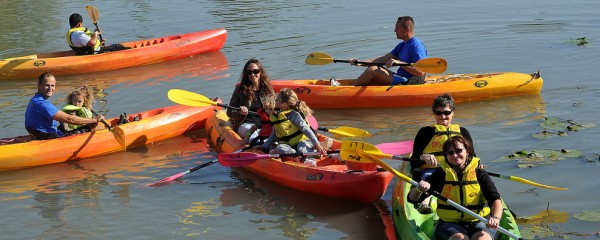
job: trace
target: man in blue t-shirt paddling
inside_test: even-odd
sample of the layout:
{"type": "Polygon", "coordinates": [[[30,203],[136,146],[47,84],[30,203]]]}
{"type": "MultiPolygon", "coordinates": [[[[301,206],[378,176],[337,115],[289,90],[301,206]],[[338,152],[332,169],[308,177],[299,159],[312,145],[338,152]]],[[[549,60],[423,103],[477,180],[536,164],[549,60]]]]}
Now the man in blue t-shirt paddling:
{"type": "MultiPolygon", "coordinates": [[[[398,17],[394,30],[397,38],[404,40],[398,44],[392,51],[383,56],[366,62],[381,63],[385,63],[385,67],[381,66],[370,66],[353,82],[353,86],[384,85],[409,84],[424,84],[425,73],[412,66],[403,66],[399,67],[396,73],[388,69],[394,64],[407,63],[414,63],[422,59],[427,58],[427,51],[426,47],[418,38],[414,36],[414,21],[412,17],[408,16],[398,17]]],[[[355,65],[359,65],[357,59],[351,59],[350,64],[355,65]]]]}
{"type": "Polygon", "coordinates": [[[31,99],[25,112],[25,127],[34,141],[35,140],[44,140],[62,137],[62,133],[58,129],[58,122],[63,122],[75,125],[81,125],[86,124],[90,125],[90,129],[94,129],[104,118],[101,114],[93,118],[84,118],[68,114],[55,107],[48,99],[51,97],[55,90],[56,84],[56,80],[53,74],[47,72],[41,74],[38,79],[38,91],[31,99]]]}

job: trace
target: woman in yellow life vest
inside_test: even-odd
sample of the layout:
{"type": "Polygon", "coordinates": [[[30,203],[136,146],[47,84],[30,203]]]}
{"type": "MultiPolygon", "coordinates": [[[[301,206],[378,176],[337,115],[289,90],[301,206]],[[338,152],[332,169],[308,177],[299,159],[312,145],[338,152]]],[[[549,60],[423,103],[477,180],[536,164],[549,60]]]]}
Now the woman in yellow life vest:
{"type": "Polygon", "coordinates": [[[430,189],[480,215],[489,219],[488,225],[438,199],[437,214],[439,218],[435,232],[437,239],[494,239],[503,211],[500,195],[487,172],[479,167],[479,159],[473,156],[474,152],[471,144],[465,137],[458,135],[451,138],[444,143],[443,148],[445,155],[445,161],[440,162],[441,168],[437,168],[427,180],[421,180],[418,187],[411,189],[408,194],[408,202],[417,203],[428,197],[426,191],[430,189]]]}
{"type": "MultiPolygon", "coordinates": [[[[471,136],[467,129],[456,124],[452,124],[452,120],[455,112],[455,107],[453,98],[448,94],[444,94],[435,98],[432,105],[432,112],[436,123],[432,125],[423,127],[419,130],[414,140],[413,151],[411,157],[416,161],[411,161],[411,166],[414,171],[412,175],[415,181],[425,179],[432,173],[439,163],[443,161],[444,157],[442,151],[442,147],[446,140],[453,136],[462,135],[472,143],[471,136]],[[424,166],[422,162],[426,163],[424,166]]],[[[430,205],[430,199],[429,198],[418,204],[419,213],[428,214],[432,212],[430,205]]]]}
{"type": "MultiPolygon", "coordinates": [[[[78,88],[71,92],[66,98],[66,104],[63,106],[62,111],[68,114],[75,115],[79,117],[88,118],[93,118],[92,108],[93,96],[90,91],[87,85],[78,88]]],[[[77,125],[65,123],[61,123],[63,129],[66,135],[88,132],[91,130],[87,125],[77,125]]]]}
{"type": "MultiPolygon", "coordinates": [[[[273,130],[269,137],[262,146],[264,151],[279,154],[286,154],[305,153],[317,151],[323,154],[327,154],[327,150],[320,143],[316,135],[306,120],[306,116],[312,115],[312,110],[306,105],[304,101],[299,101],[297,96],[293,90],[284,88],[277,95],[275,102],[276,109],[280,109],[274,114],[270,114],[270,118],[273,130]],[[270,150],[276,141],[278,144],[274,149],[270,150]]],[[[317,164],[315,159],[308,158],[304,160],[306,164],[314,166],[317,164]]]]}

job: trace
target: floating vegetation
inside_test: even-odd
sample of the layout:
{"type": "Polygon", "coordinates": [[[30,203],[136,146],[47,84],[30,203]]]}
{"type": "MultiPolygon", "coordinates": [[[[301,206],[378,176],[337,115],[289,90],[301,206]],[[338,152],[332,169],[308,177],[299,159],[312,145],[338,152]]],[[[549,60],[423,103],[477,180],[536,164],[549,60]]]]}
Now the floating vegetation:
{"type": "MultiPolygon", "coordinates": [[[[597,235],[600,235],[600,232],[590,233],[567,232],[555,226],[551,226],[550,223],[564,223],[568,221],[569,213],[555,210],[549,209],[549,202],[546,209],[533,216],[529,217],[521,217],[517,218],[517,223],[530,226],[521,227],[520,231],[522,239],[530,239],[547,238],[552,237],[562,239],[569,239],[573,236],[582,237],[597,235]]],[[[600,212],[586,211],[582,213],[573,215],[577,218],[583,221],[600,221],[600,212]]]]}
{"type": "Polygon", "coordinates": [[[532,150],[523,150],[504,156],[500,157],[500,159],[491,162],[498,162],[517,161],[520,168],[530,168],[542,165],[551,165],[555,163],[560,160],[564,160],[567,158],[581,157],[582,155],[581,151],[563,149],[559,150],[547,149],[536,149],[532,150]]]}
{"type": "Polygon", "coordinates": [[[520,224],[527,224],[534,225],[532,224],[551,223],[563,223],[567,222],[569,217],[569,213],[565,212],[558,211],[556,210],[551,209],[547,210],[544,210],[533,216],[519,217],[517,219],[517,223],[520,224]]]}
{"type": "Polygon", "coordinates": [[[581,37],[579,38],[574,38],[576,39],[571,38],[567,43],[571,45],[575,45],[584,47],[588,45],[590,42],[592,40],[586,37],[581,37]]]}
{"type": "Polygon", "coordinates": [[[574,214],[574,217],[582,221],[599,222],[600,222],[600,212],[589,211],[585,211],[583,212],[578,214],[574,214]]]}
{"type": "Polygon", "coordinates": [[[568,136],[568,132],[573,132],[583,130],[589,128],[595,127],[595,124],[591,123],[578,123],[573,120],[561,120],[557,118],[550,117],[545,117],[543,121],[539,124],[544,130],[533,135],[533,137],[540,139],[544,139],[549,138],[556,135],[561,136],[568,136]]]}
{"type": "Polygon", "coordinates": [[[591,162],[589,163],[596,162],[600,162],[600,154],[592,153],[594,154],[586,154],[585,158],[586,160],[586,162],[591,162]]]}

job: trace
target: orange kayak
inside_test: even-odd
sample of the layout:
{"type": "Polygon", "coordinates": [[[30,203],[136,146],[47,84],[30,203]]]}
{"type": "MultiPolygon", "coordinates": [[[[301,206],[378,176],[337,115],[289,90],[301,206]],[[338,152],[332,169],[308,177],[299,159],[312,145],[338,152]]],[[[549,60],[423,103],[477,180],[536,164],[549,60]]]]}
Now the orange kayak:
{"type": "Polygon", "coordinates": [[[207,52],[216,51],[222,48],[225,43],[227,33],[225,29],[215,29],[209,30],[138,41],[121,43],[123,45],[132,49],[93,55],[84,55],[76,56],[74,50],[45,53],[5,59],[0,59],[0,80],[28,78],[37,78],[42,72],[51,72],[55,75],[68,75],[112,70],[150,64],[187,57],[207,52]]]}
{"type": "MultiPolygon", "coordinates": [[[[377,165],[370,163],[344,162],[324,157],[317,161],[317,167],[308,166],[296,161],[292,158],[270,158],[258,160],[242,167],[262,177],[279,184],[298,190],[324,196],[349,199],[365,203],[371,203],[381,198],[385,192],[393,176],[390,172],[380,170],[377,165]]],[[[242,140],[229,125],[228,118],[224,111],[218,111],[208,118],[205,128],[209,137],[208,141],[216,152],[230,153],[243,147],[242,140]]],[[[331,150],[340,149],[341,141],[333,140],[331,150]]],[[[323,135],[318,135],[322,142],[329,138],[323,135]]],[[[254,150],[259,154],[263,152],[254,150]]]]}
{"type": "Polygon", "coordinates": [[[276,91],[286,88],[292,88],[301,100],[305,101],[310,108],[388,108],[395,107],[428,106],[439,95],[446,93],[451,94],[456,102],[476,101],[528,94],[539,94],[543,84],[543,80],[537,73],[531,74],[508,72],[494,73],[457,74],[438,76],[427,76],[425,84],[419,85],[371,86],[351,86],[352,79],[338,80],[342,86],[330,86],[330,80],[276,80],[271,82],[276,91]]]}
{"type": "MultiPolygon", "coordinates": [[[[159,108],[139,113],[130,114],[130,121],[135,116],[139,115],[141,120],[120,125],[112,130],[104,129],[93,132],[83,133],[57,139],[37,141],[29,141],[28,136],[0,139],[0,171],[31,167],[76,160],[102,155],[123,150],[140,146],[181,135],[186,132],[203,128],[208,117],[212,115],[216,107],[212,106],[200,108],[177,105],[168,107],[159,108]]],[[[115,126],[119,119],[107,119],[110,125],[115,126]]]]}

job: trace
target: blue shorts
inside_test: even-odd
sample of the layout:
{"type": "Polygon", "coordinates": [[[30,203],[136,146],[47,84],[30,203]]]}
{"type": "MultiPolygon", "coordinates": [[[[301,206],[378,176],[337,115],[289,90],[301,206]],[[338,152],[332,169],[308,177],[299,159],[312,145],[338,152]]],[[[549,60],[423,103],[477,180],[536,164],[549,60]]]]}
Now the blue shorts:
{"type": "Polygon", "coordinates": [[[441,220],[439,220],[435,230],[435,234],[437,239],[449,239],[453,235],[457,233],[461,233],[465,234],[470,238],[476,233],[482,231],[487,232],[494,240],[498,230],[488,228],[486,224],[482,222],[464,223],[445,222],[441,220]]]}
{"type": "Polygon", "coordinates": [[[392,85],[395,85],[403,83],[407,83],[408,81],[408,79],[404,77],[400,76],[399,76],[396,74],[394,74],[393,78],[392,85]]]}

